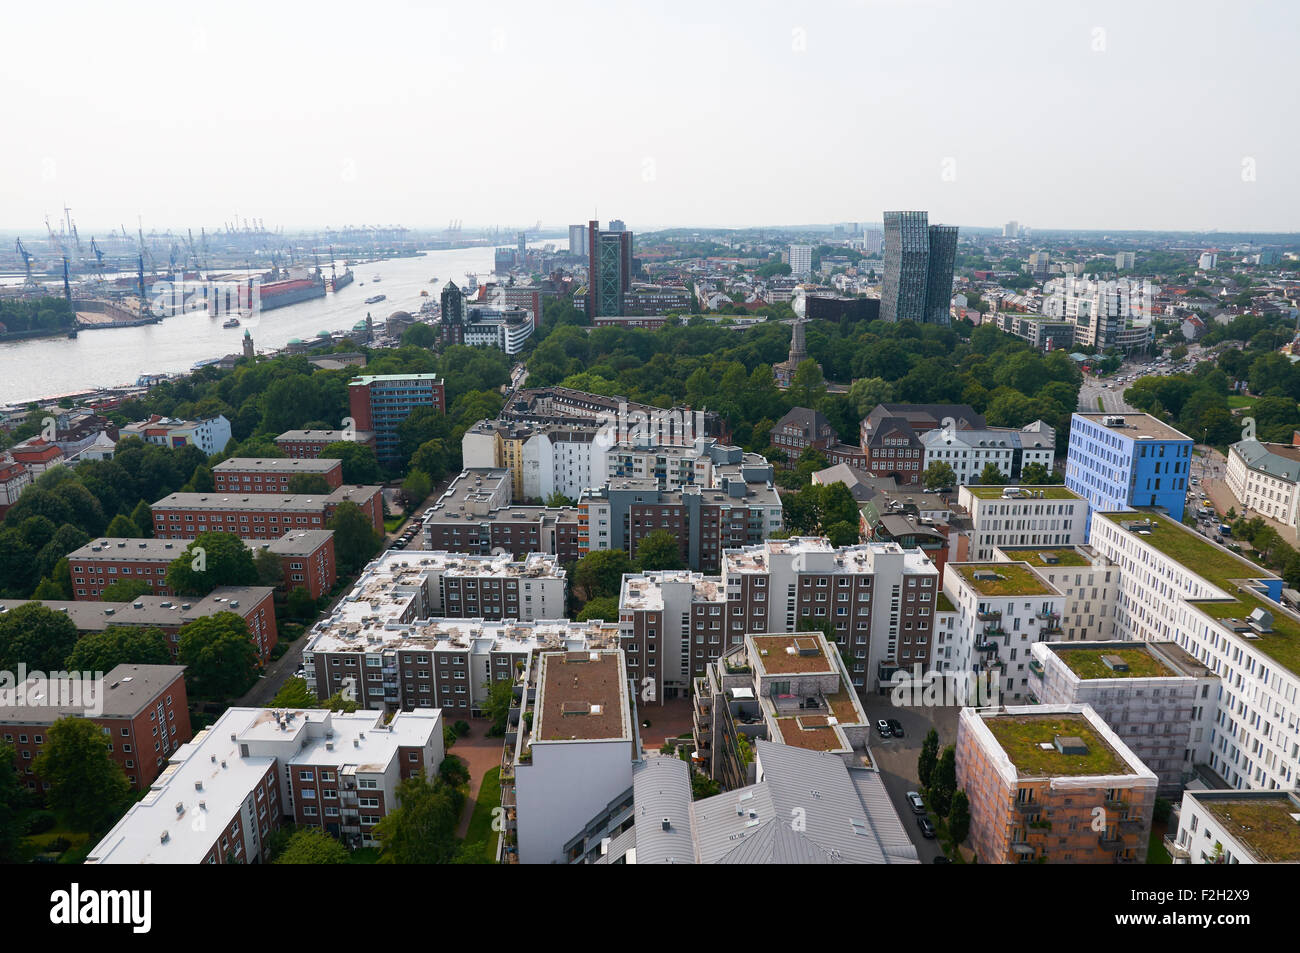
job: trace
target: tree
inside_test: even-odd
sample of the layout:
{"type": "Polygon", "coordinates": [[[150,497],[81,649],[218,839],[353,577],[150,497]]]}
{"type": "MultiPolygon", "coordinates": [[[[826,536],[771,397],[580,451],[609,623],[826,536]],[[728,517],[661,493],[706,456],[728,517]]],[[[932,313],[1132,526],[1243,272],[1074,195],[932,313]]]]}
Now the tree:
{"type": "Polygon", "coordinates": [[[854,545],[859,541],[859,524],[855,522],[839,521],[822,528],[831,545],[838,547],[854,545]]]}
{"type": "Polygon", "coordinates": [[[139,596],[153,594],[153,589],[142,579],[119,579],[105,587],[100,596],[100,601],[107,602],[132,602],[139,596]]]}
{"type": "Polygon", "coordinates": [[[26,603],[0,615],[0,671],[16,672],[20,664],[31,670],[50,672],[61,670],[78,637],[76,626],[65,613],[57,612],[37,603],[26,603]]]}
{"type": "Polygon", "coordinates": [[[931,806],[937,815],[945,818],[949,816],[953,796],[956,790],[955,751],[954,746],[946,746],[943,751],[935,768],[929,790],[931,806]]]}
{"type": "Polygon", "coordinates": [[[278,864],[348,864],[349,854],[346,848],[336,839],[323,831],[308,828],[294,832],[289,838],[286,846],[273,863],[278,864]]]}
{"type": "Polygon", "coordinates": [[[636,545],[637,561],[641,571],[672,570],[686,568],[680,553],[680,545],[676,536],[669,531],[660,529],[653,531],[641,539],[636,545]]]}
{"type": "Polygon", "coordinates": [[[285,611],[290,618],[302,621],[306,621],[315,617],[317,610],[317,602],[308,589],[302,586],[296,586],[286,598],[285,611]]]}
{"type": "Polygon", "coordinates": [[[620,593],[622,578],[625,573],[635,572],[635,568],[626,552],[620,549],[590,551],[577,561],[573,575],[574,586],[584,592],[584,597],[587,601],[602,597],[618,597],[620,593]]]}
{"type": "Polygon", "coordinates": [[[353,572],[365,565],[379,548],[381,539],[370,519],[354,501],[343,501],[336,510],[325,526],[334,531],[335,554],[339,565],[348,572],[353,572]]]}
{"type": "Polygon", "coordinates": [[[27,801],[26,793],[21,785],[16,767],[17,754],[12,745],[0,742],[0,864],[11,864],[19,862],[22,831],[19,820],[27,801]]]}
{"type": "Polygon", "coordinates": [[[600,597],[587,602],[577,616],[577,621],[585,621],[596,619],[607,621],[616,621],[619,617],[619,600],[615,597],[600,597]]]}
{"type": "Polygon", "coordinates": [[[509,678],[502,678],[495,681],[490,685],[483,703],[483,713],[492,720],[494,732],[500,735],[506,728],[509,712],[515,703],[513,683],[509,678]]]}
{"type": "Polygon", "coordinates": [[[848,402],[859,418],[865,418],[879,403],[887,403],[892,400],[893,388],[881,376],[855,379],[850,386],[848,394],[848,402]]]}
{"type": "Polygon", "coordinates": [[[172,657],[164,633],[156,627],[144,628],[133,626],[109,626],[101,632],[87,634],[78,640],[65,662],[66,670],[77,672],[109,672],[120,664],[159,665],[172,664],[172,657]]]}
{"type": "Polygon", "coordinates": [[[270,707],[275,708],[300,709],[305,708],[313,709],[321,706],[315,694],[309,691],[305,678],[291,677],[285,681],[270,703],[270,707]]]}
{"type": "Polygon", "coordinates": [[[996,463],[991,462],[986,464],[981,471],[979,478],[977,482],[981,485],[1001,485],[1006,483],[1006,478],[996,463]]]}
{"type": "Polygon", "coordinates": [[[130,515],[131,522],[137,527],[139,538],[152,538],[153,520],[151,508],[145,500],[140,499],[130,515]]]}
{"type": "Polygon", "coordinates": [[[288,493],[293,494],[316,495],[328,495],[332,492],[332,488],[324,476],[314,473],[296,473],[290,479],[287,486],[288,493]]]}
{"type": "Polygon", "coordinates": [[[139,538],[143,535],[136,523],[130,517],[118,513],[109,523],[104,535],[110,538],[139,538]]]}
{"type": "Polygon", "coordinates": [[[455,855],[458,843],[455,835],[462,799],[454,789],[440,784],[431,785],[423,776],[407,778],[397,787],[398,807],[387,814],[374,829],[374,835],[381,843],[380,863],[403,864],[447,864],[455,855]]]}
{"type": "Polygon", "coordinates": [[[711,797],[721,792],[721,787],[719,783],[698,771],[691,770],[691,778],[692,800],[700,800],[704,798],[711,797]]]}
{"type": "Polygon", "coordinates": [[[207,532],[199,535],[187,545],[185,551],[169,564],[166,574],[167,585],[176,595],[204,596],[219,586],[249,586],[258,584],[258,574],[252,552],[240,537],[232,533],[207,532]]]}
{"type": "Polygon", "coordinates": [[[923,475],[923,483],[927,491],[936,491],[941,489],[954,487],[956,483],[956,476],[952,467],[947,462],[937,461],[930,464],[926,469],[923,475]]]}
{"type": "Polygon", "coordinates": [[[189,623],[180,630],[179,659],[187,668],[186,676],[191,696],[208,699],[225,699],[240,696],[255,682],[259,659],[258,653],[251,641],[246,623],[237,613],[221,612],[189,623]]]}
{"type": "Polygon", "coordinates": [[[324,446],[319,454],[321,458],[343,460],[342,473],[345,484],[362,485],[373,485],[381,482],[381,471],[373,448],[357,441],[338,441],[324,446]]]}
{"type": "Polygon", "coordinates": [[[432,493],[434,484],[430,475],[421,469],[411,468],[402,484],[403,496],[408,507],[415,507],[432,493]]]}
{"type": "Polygon", "coordinates": [[[437,332],[428,324],[418,323],[410,326],[403,334],[401,340],[402,347],[412,346],[424,348],[432,348],[437,342],[437,332]]]}
{"type": "Polygon", "coordinates": [[[340,689],[317,707],[330,711],[350,713],[358,710],[359,704],[354,697],[345,697],[344,690],[340,689]]]}
{"type": "Polygon", "coordinates": [[[254,565],[257,577],[257,585],[278,588],[281,584],[284,576],[283,563],[280,557],[268,548],[259,548],[254,557],[254,565]]]}
{"type": "Polygon", "coordinates": [[[46,732],[46,743],[32,765],[35,773],[50,786],[45,799],[61,821],[73,830],[97,833],[111,825],[125,809],[130,799],[130,785],[122,769],[110,756],[110,740],[105,730],[86,718],[64,717],[55,722],[46,732]]]}
{"type": "Polygon", "coordinates": [[[958,790],[952,795],[949,819],[949,832],[954,846],[966,840],[969,832],[971,818],[969,808],[969,800],[964,790],[958,790]]]}
{"type": "Polygon", "coordinates": [[[553,491],[545,500],[546,507],[556,507],[575,506],[577,501],[557,491],[553,491]]]}
{"type": "Polygon", "coordinates": [[[929,789],[938,758],[939,746],[939,738],[936,730],[931,728],[924,739],[918,759],[918,778],[922,787],[929,789]]]}
{"type": "Polygon", "coordinates": [[[1046,466],[1040,463],[1034,462],[1025,466],[1022,471],[1021,483],[1025,485],[1044,485],[1052,482],[1052,475],[1046,466]]]}

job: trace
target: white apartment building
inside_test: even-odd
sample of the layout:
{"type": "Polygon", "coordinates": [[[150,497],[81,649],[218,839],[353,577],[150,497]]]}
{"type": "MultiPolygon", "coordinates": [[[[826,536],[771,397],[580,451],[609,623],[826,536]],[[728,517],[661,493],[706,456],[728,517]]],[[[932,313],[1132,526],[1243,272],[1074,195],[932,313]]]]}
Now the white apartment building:
{"type": "Polygon", "coordinates": [[[1217,705],[1206,765],[1234,789],[1295,789],[1300,761],[1300,678],[1295,647],[1300,641],[1300,617],[1278,604],[1283,580],[1198,535],[1164,514],[1096,513],[1092,521],[1091,547],[1120,570],[1116,623],[1117,638],[1173,641],[1220,679],[1219,697],[1206,703],[1217,705]]]}
{"type": "Polygon", "coordinates": [[[1114,615],[1118,594],[1119,571],[1086,546],[1067,547],[994,548],[993,560],[999,562],[1027,562],[1042,577],[1064,594],[1065,603],[1060,623],[1061,632],[1055,639],[1067,642],[1116,639],[1114,615]]]}
{"type": "Polygon", "coordinates": [[[466,345],[495,347],[510,355],[519,353],[536,328],[532,313],[526,309],[515,307],[499,307],[471,306],[467,310],[462,339],[466,345]]]}
{"type": "Polygon", "coordinates": [[[1300,825],[1296,819],[1300,812],[1300,797],[1289,791],[1186,790],[1183,794],[1178,820],[1176,840],[1166,836],[1165,844],[1175,864],[1292,864],[1300,862],[1300,825]]]}
{"type": "Polygon", "coordinates": [[[1242,508],[1242,515],[1261,515],[1290,526],[1297,525],[1297,511],[1300,504],[1300,447],[1246,439],[1230,446],[1225,476],[1227,485],[1242,508]]]}
{"type": "Polygon", "coordinates": [[[924,449],[922,472],[934,462],[947,463],[953,470],[957,484],[977,483],[985,466],[991,463],[997,467],[1003,476],[1014,481],[1020,479],[1026,466],[1037,462],[1050,473],[1053,467],[1055,439],[1053,429],[1042,421],[1036,421],[1019,430],[994,428],[974,430],[936,428],[921,434],[919,439],[924,449]]]}
{"type": "Polygon", "coordinates": [[[1025,562],[948,562],[944,568],[943,595],[954,608],[950,633],[945,627],[942,642],[937,645],[931,671],[964,674],[986,674],[996,680],[1000,703],[1029,701],[1035,686],[1030,686],[1030,648],[1034,643],[1059,639],[1066,598],[1025,562]]]}
{"type": "Polygon", "coordinates": [[[968,512],[971,524],[964,559],[978,561],[992,560],[998,547],[1029,547],[1052,548],[1077,546],[1086,542],[1088,505],[1086,500],[1062,486],[964,486],[958,490],[958,504],[968,512]]]}
{"type": "Polygon", "coordinates": [[[790,244],[789,249],[789,262],[793,276],[802,277],[811,274],[812,268],[812,258],[813,246],[804,244],[790,244]]]}

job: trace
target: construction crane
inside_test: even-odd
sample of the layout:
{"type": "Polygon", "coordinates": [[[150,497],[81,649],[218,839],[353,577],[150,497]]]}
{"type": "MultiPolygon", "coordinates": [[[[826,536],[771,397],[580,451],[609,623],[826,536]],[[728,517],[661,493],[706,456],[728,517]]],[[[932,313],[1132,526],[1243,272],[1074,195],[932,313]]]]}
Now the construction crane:
{"type": "Polygon", "coordinates": [[[32,275],[31,262],[33,256],[28,252],[19,238],[16,241],[16,250],[23,260],[26,275],[25,276],[24,287],[36,287],[37,285],[32,275]]]}

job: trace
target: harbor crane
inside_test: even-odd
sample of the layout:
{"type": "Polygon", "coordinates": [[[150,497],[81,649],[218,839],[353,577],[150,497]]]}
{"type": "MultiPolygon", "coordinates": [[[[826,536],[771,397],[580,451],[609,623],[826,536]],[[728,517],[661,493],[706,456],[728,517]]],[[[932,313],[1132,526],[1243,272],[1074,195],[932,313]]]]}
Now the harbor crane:
{"type": "Polygon", "coordinates": [[[16,239],[16,251],[23,260],[25,272],[24,288],[30,288],[38,287],[32,275],[31,261],[33,256],[27,251],[20,238],[16,239]]]}

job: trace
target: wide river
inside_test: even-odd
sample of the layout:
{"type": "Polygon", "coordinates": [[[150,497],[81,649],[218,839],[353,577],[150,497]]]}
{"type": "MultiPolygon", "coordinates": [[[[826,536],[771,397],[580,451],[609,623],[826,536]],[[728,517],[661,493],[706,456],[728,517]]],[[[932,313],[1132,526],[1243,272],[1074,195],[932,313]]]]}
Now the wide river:
{"type": "MultiPolygon", "coordinates": [[[[464,249],[431,251],[421,257],[393,259],[352,266],[356,279],[338,293],[241,318],[241,328],[222,329],[222,321],[199,311],[163,319],[161,323],[128,328],[83,330],[76,339],[58,337],[0,343],[0,404],[10,404],[66,394],[97,387],[133,384],[142,374],[186,372],[198,361],[240,351],[245,327],[251,332],[257,351],[282,348],[293,338],[308,339],[323,331],[348,330],[370,313],[378,323],[399,309],[415,313],[423,302],[422,289],[436,300],[448,280],[464,287],[467,271],[476,274],[480,282],[490,279],[495,256],[492,246],[464,249]],[[385,300],[369,306],[363,300],[377,294],[387,295],[385,300]]],[[[545,239],[528,243],[534,248],[549,243],[564,247],[564,239],[545,239]]]]}

